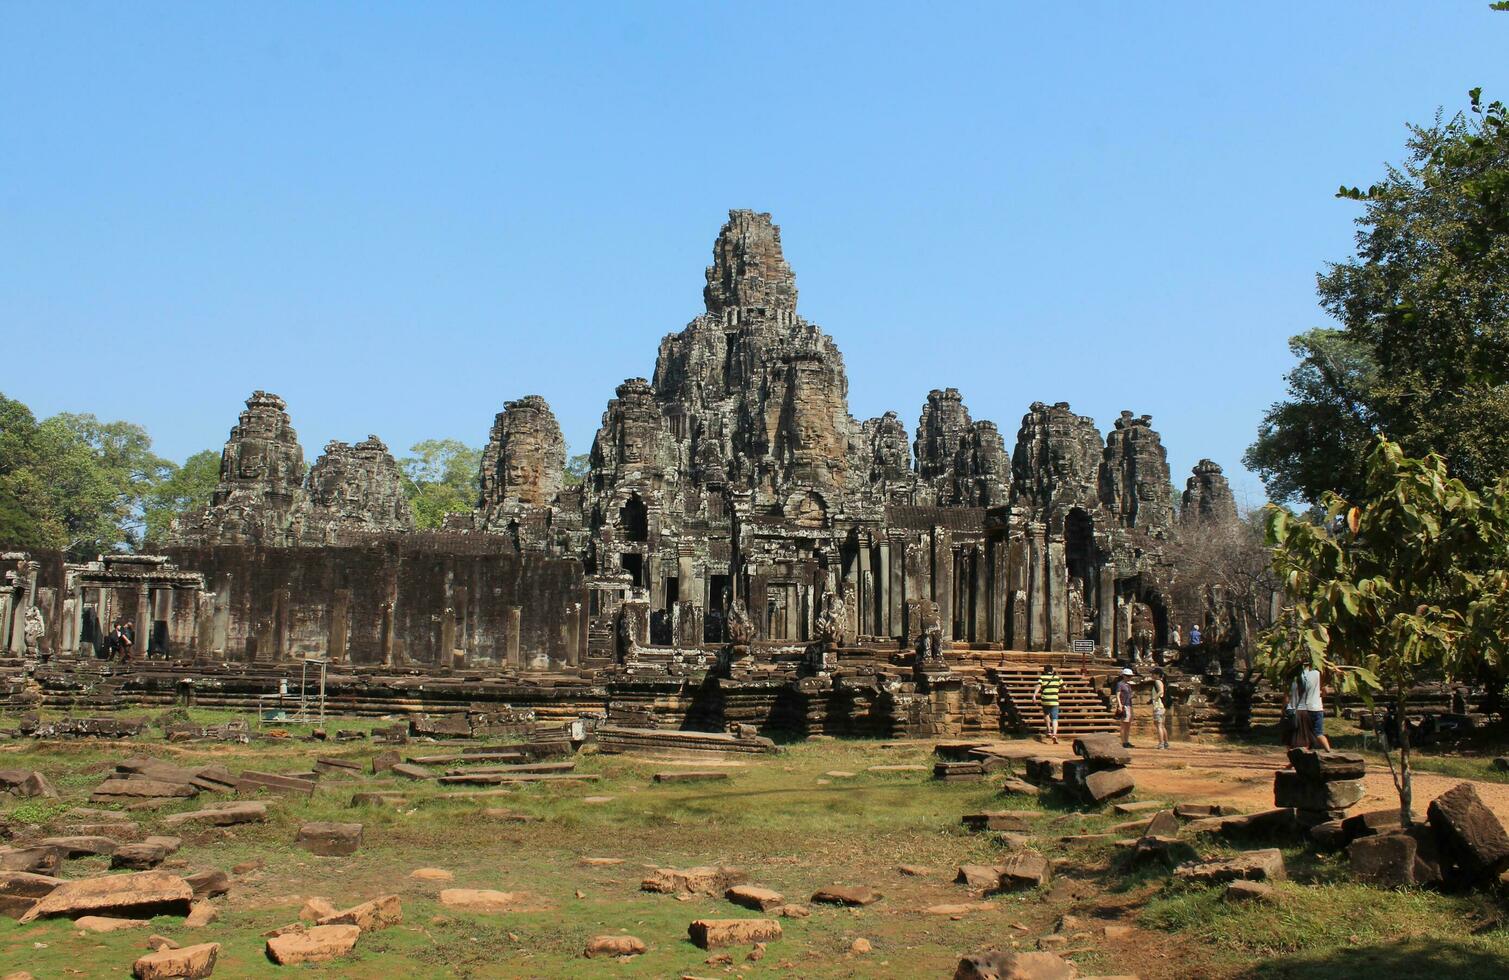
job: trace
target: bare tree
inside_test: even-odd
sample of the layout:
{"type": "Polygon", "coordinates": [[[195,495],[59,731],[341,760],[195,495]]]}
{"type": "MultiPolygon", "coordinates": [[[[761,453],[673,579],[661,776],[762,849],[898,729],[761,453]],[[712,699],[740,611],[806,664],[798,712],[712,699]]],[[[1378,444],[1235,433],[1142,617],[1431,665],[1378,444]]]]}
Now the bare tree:
{"type": "Polygon", "coordinates": [[[1272,623],[1273,597],[1280,587],[1264,537],[1261,511],[1248,509],[1234,521],[1205,520],[1182,523],[1175,528],[1169,553],[1175,573],[1170,589],[1175,608],[1197,615],[1208,626],[1204,643],[1218,651],[1230,651],[1241,656],[1245,668],[1252,670],[1256,635],[1272,623]]]}

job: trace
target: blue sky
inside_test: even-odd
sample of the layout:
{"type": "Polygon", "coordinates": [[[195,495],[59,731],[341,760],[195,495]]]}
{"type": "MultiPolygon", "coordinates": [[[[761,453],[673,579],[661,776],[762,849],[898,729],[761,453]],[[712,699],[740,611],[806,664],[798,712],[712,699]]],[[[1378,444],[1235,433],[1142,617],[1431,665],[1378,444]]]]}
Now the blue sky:
{"type": "Polygon", "coordinates": [[[1202,455],[1221,461],[1248,502],[1261,502],[1261,487],[1237,462],[1290,365],[1285,338],[1324,321],[1314,299],[1314,273],[1350,253],[1356,205],[1332,198],[1339,183],[1366,185],[1402,154],[1406,123],[1464,106],[1468,87],[1509,97],[1509,15],[1489,13],[1486,0],[1416,3],[754,4],[77,4],[0,2],[0,389],[44,415],[69,410],[142,422],[171,459],[222,445],[246,395],[258,387],[284,395],[309,458],[329,440],[380,436],[398,453],[427,436],[481,443],[504,401],[532,392],[547,397],[575,452],[586,451],[616,383],[651,373],[657,342],[701,311],[702,270],[729,207],[772,211],[798,278],[801,312],[833,335],[847,359],[851,411],[860,419],[893,409],[913,428],[929,388],[957,386],[975,417],[995,419],[1010,443],[1031,401],[1066,401],[1107,427],[1122,408],[1154,415],[1179,484],[1202,455]]]}

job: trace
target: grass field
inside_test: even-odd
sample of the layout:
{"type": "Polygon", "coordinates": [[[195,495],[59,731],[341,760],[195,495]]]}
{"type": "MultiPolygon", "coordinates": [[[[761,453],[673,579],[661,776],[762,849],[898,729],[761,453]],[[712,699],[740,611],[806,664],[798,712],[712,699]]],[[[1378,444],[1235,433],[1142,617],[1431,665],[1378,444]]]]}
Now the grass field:
{"type": "MultiPolygon", "coordinates": [[[[149,929],[85,936],[65,920],[20,925],[0,919],[0,968],[29,970],[36,978],[125,976],[151,931],[187,942],[221,942],[219,976],[256,977],[302,970],[346,977],[551,977],[598,973],[629,977],[738,974],[813,977],[950,975],[961,954],[988,946],[1051,947],[1079,962],[1082,972],[1163,976],[1403,976],[1379,966],[1439,954],[1458,977],[1504,976],[1509,950],[1502,908],[1490,898],[1383,892],[1346,883],[1340,861],[1288,850],[1291,876],[1278,906],[1230,906],[1215,891],[1170,885],[1164,874],[1125,871],[1112,843],[1062,844],[1060,836],[1101,832],[1124,819],[1000,794],[996,782],[940,784],[923,772],[869,772],[868,766],[931,763],[930,745],[814,740],[732,767],[727,782],[654,784],[653,773],[683,767],[645,758],[582,754],[576,771],[600,775],[596,783],[528,785],[504,796],[463,799],[430,784],[391,779],[324,779],[313,798],[270,797],[272,818],[265,824],[193,832],[171,861],[185,872],[262,860],[263,867],[235,877],[216,924],[188,931],[177,918],[161,917],[149,929]],[[638,890],[649,868],[731,864],[797,904],[829,884],[867,884],[885,895],[878,904],[854,910],[813,905],[810,918],[781,918],[784,934],[757,963],[733,948],[733,967],[717,966],[687,940],[687,924],[699,917],[758,917],[717,897],[677,898],[638,890]],[[305,898],[322,895],[342,907],[390,892],[402,896],[403,925],[362,937],[353,956],[322,967],[279,968],[264,959],[262,933],[295,920],[305,898]],[[965,832],[958,817],[979,809],[1034,809],[1034,845],[1060,862],[1058,874],[1083,884],[979,900],[951,880],[960,863],[994,863],[1007,849],[996,835],[965,832]],[[366,843],[354,857],[320,859],[292,846],[298,826],[309,819],[364,823],[366,843]],[[436,900],[441,887],[474,887],[526,893],[518,909],[494,916],[457,913],[436,900]],[[622,931],[640,937],[650,952],[624,963],[581,958],[591,936],[622,931]],[[398,808],[349,807],[352,792],[373,788],[403,789],[428,797],[398,808]],[[444,867],[456,880],[443,886],[409,878],[420,867],[444,867]],[[538,822],[506,822],[483,815],[490,806],[539,817],[538,822]],[[1055,932],[1064,913],[1085,918],[1084,927],[1055,932]],[[927,909],[963,903],[973,906],[956,918],[927,909]],[[1128,936],[1106,939],[1106,924],[1132,926],[1128,936]],[[584,866],[586,857],[623,859],[622,865],[584,866]],[[870,940],[872,953],[850,954],[855,938],[870,940]],[[901,864],[929,867],[927,876],[902,875],[901,864]]],[[[246,745],[164,744],[158,736],[113,745],[12,743],[0,750],[0,767],[43,770],[66,798],[61,803],[0,799],[0,812],[19,840],[67,826],[67,814],[121,757],[145,753],[175,762],[282,771],[307,770],[317,754],[365,761],[375,750],[364,742],[312,744],[290,725],[290,739],[246,745]]],[[[143,833],[153,833],[161,814],[205,802],[200,800],[139,816],[143,833]]],[[[104,858],[68,862],[69,876],[105,868],[104,858]]],[[[329,729],[363,727],[341,720],[329,729]]]]}

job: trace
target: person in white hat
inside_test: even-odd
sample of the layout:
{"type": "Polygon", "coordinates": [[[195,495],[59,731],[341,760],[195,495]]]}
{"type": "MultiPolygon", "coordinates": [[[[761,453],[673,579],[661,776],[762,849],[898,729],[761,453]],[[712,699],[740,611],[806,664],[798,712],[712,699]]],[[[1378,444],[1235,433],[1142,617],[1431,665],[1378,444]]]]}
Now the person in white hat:
{"type": "Polygon", "coordinates": [[[1123,748],[1133,748],[1130,737],[1133,715],[1133,692],[1130,679],[1134,676],[1134,671],[1129,667],[1122,670],[1120,679],[1115,689],[1118,711],[1118,719],[1121,729],[1123,748]]]}

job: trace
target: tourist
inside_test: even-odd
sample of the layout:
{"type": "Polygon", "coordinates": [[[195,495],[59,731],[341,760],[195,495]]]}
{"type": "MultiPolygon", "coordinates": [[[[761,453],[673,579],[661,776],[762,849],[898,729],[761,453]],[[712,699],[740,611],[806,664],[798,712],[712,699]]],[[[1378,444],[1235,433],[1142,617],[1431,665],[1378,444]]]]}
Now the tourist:
{"type": "Polygon", "coordinates": [[[1202,636],[1198,624],[1192,624],[1190,628],[1189,637],[1190,646],[1199,646],[1202,641],[1202,636]]]}
{"type": "Polygon", "coordinates": [[[1182,645],[1181,631],[1177,624],[1173,624],[1170,642],[1170,646],[1174,649],[1179,649],[1182,645]]]}
{"type": "Polygon", "coordinates": [[[1131,684],[1131,679],[1134,675],[1134,671],[1130,668],[1123,668],[1120,679],[1115,689],[1118,706],[1118,720],[1120,724],[1123,747],[1133,748],[1130,738],[1133,715],[1133,690],[1131,684]]]}
{"type": "Polygon", "coordinates": [[[135,640],[134,627],[128,620],[123,620],[120,627],[121,645],[123,655],[122,659],[127,662],[131,661],[133,656],[135,640]]]}
{"type": "Polygon", "coordinates": [[[1165,750],[1169,749],[1166,722],[1166,706],[1165,702],[1166,694],[1165,675],[1162,668],[1155,668],[1154,673],[1152,695],[1152,706],[1158,749],[1165,750]]]}
{"type": "Polygon", "coordinates": [[[1304,664],[1296,673],[1290,687],[1289,704],[1294,709],[1295,721],[1294,732],[1290,743],[1291,747],[1330,749],[1330,743],[1323,730],[1324,714],[1321,692],[1321,676],[1319,671],[1310,664],[1304,664]]]}
{"type": "Polygon", "coordinates": [[[1045,717],[1047,734],[1052,743],[1058,744],[1058,728],[1060,709],[1060,691],[1062,684],[1062,677],[1058,675],[1051,664],[1046,664],[1038,680],[1033,696],[1034,703],[1040,704],[1045,717]]]}

